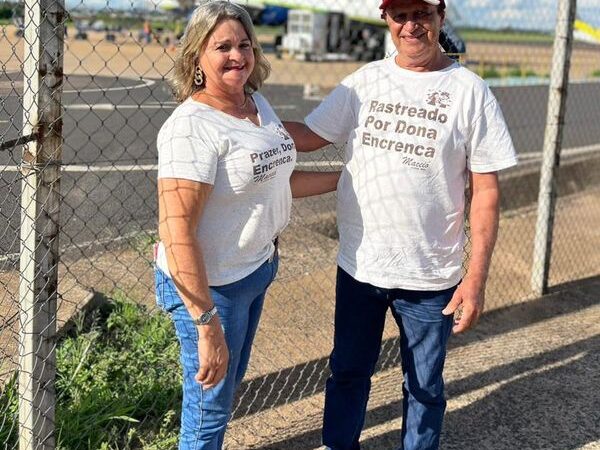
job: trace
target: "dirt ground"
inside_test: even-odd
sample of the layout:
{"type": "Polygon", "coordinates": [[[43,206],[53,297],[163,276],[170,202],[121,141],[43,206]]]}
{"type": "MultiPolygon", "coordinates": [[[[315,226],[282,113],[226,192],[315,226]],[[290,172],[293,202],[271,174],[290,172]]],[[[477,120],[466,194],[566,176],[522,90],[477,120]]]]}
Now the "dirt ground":
{"type": "MultiPolygon", "coordinates": [[[[85,41],[72,39],[75,33],[71,28],[65,47],[64,74],[116,76],[135,79],[144,78],[159,79],[168,74],[172,67],[175,51],[175,47],[165,47],[156,43],[144,45],[135,39],[136,32],[132,30],[131,35],[118,35],[115,42],[106,41],[104,33],[89,32],[89,39],[85,41]]],[[[520,68],[523,72],[532,71],[541,76],[550,74],[551,70],[552,47],[548,45],[530,45],[469,42],[464,62],[474,70],[494,66],[503,73],[511,69],[520,68]]],[[[347,75],[359,67],[364,63],[352,62],[310,62],[278,59],[272,53],[267,55],[273,70],[267,83],[293,85],[311,84],[326,89],[334,87],[347,75]]],[[[20,72],[23,59],[22,39],[15,38],[13,26],[5,26],[0,37],[0,59],[3,71],[11,73],[20,72]]],[[[571,77],[573,81],[589,78],[593,72],[600,69],[600,53],[596,47],[576,45],[571,60],[571,77]]],[[[267,43],[272,43],[273,36],[261,36],[260,41],[267,43]]]]}
{"type": "MultiPolygon", "coordinates": [[[[600,335],[600,281],[597,276],[600,262],[600,190],[593,190],[559,200],[551,272],[551,285],[558,285],[569,280],[591,279],[596,284],[589,298],[563,291],[547,298],[537,299],[530,292],[530,272],[535,216],[534,209],[516,210],[502,217],[487,293],[486,312],[480,328],[456,340],[450,351],[446,370],[450,393],[449,416],[459,429],[464,414],[480,422],[487,431],[478,430],[478,441],[486,444],[459,445],[462,434],[451,428],[447,437],[449,449],[489,449],[529,448],[560,449],[581,447],[513,446],[521,434],[536,431],[547,444],[566,431],[549,425],[530,423],[524,429],[520,422],[528,419],[527,411],[519,409],[506,427],[516,427],[506,445],[495,445],[493,437],[500,432],[492,421],[482,417],[490,408],[499,416],[504,396],[497,397],[503,386],[517,384],[534,377],[546,383],[545,373],[561,373],[572,363],[582,371],[573,382],[583,389],[587,377],[599,377],[600,355],[585,343],[596,342],[600,335]],[[555,360],[557,354],[568,353],[568,358],[555,360]],[[580,350],[572,354],[566,351],[571,345],[580,350]],[[550,304],[552,314],[544,308],[550,304]]],[[[282,236],[280,271],[267,299],[249,370],[227,439],[228,449],[305,449],[318,447],[323,384],[327,374],[327,357],[331,347],[335,268],[337,241],[318,231],[310,224],[295,222],[282,236]]],[[[66,256],[60,270],[60,319],[61,323],[81,307],[83,300],[95,291],[108,295],[123,292],[154,310],[150,256],[149,250],[132,247],[115,247],[86,258],[66,256]]],[[[379,374],[375,377],[368,424],[363,437],[366,449],[391,449],[400,423],[400,396],[396,328],[390,320],[386,327],[379,374]]],[[[0,285],[7,289],[0,302],[1,318],[17,317],[17,306],[13,300],[19,286],[16,272],[0,272],[0,285]]],[[[4,362],[2,372],[13,369],[17,347],[16,321],[0,331],[0,341],[4,362]]],[[[577,432],[583,435],[587,449],[600,448],[600,435],[596,426],[587,422],[578,425],[577,432]]],[[[597,410],[575,398],[568,401],[580,409],[571,413],[578,420],[585,411],[590,415],[586,420],[599,419],[597,410]]],[[[592,384],[587,395],[597,398],[598,394],[592,384]]],[[[556,394],[564,395],[557,380],[556,394]]]]}

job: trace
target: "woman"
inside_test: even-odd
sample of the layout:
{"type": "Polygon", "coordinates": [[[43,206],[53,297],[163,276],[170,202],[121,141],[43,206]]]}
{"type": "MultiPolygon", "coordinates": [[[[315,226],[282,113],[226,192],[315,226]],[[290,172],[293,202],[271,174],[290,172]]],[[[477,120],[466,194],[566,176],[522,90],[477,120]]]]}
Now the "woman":
{"type": "Polygon", "coordinates": [[[335,190],[339,173],[292,173],[296,157],[295,145],[266,100],[256,91],[269,74],[270,68],[258,44],[249,15],[238,5],[224,1],[214,1],[198,7],[191,18],[182,40],[171,81],[180,104],[160,130],[157,141],[159,157],[158,181],[160,242],[157,248],[156,263],[157,302],[172,316],[181,346],[184,392],[179,449],[220,449],[235,392],[245,373],[266,290],[277,272],[277,237],[289,220],[292,196],[306,196],[335,190]]]}

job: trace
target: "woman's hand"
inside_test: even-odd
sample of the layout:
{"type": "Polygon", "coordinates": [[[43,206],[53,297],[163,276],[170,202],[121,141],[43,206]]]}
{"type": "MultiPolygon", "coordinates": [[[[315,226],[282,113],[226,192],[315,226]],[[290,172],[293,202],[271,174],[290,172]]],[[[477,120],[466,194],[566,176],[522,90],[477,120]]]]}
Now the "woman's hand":
{"type": "Polygon", "coordinates": [[[229,360],[229,353],[222,328],[218,316],[214,316],[208,325],[197,325],[198,333],[199,369],[196,375],[195,380],[201,384],[203,389],[209,389],[217,385],[226,376],[229,360]]]}

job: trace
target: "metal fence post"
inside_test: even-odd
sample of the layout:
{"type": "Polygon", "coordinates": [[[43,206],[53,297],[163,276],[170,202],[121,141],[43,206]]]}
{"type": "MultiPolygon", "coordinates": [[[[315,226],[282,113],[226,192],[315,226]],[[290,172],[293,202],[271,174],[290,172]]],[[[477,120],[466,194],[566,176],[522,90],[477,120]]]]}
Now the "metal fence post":
{"type": "Polygon", "coordinates": [[[24,8],[24,52],[23,135],[36,134],[37,140],[24,145],[21,168],[23,178],[21,197],[22,215],[21,219],[20,282],[19,292],[21,313],[19,372],[19,444],[20,450],[39,449],[55,449],[54,427],[55,395],[54,382],[55,376],[56,312],[57,308],[60,162],[62,149],[62,118],[61,101],[63,77],[64,0],[26,0],[24,8]]]}
{"type": "Polygon", "coordinates": [[[565,108],[568,86],[570,62],[573,40],[573,28],[576,12],[576,0],[559,0],[554,45],[546,126],[542,161],[538,202],[538,209],[534,247],[531,282],[533,291],[537,295],[542,295],[547,291],[549,271],[551,256],[552,238],[556,197],[556,179],[560,162],[560,154],[565,114],[565,108]]]}

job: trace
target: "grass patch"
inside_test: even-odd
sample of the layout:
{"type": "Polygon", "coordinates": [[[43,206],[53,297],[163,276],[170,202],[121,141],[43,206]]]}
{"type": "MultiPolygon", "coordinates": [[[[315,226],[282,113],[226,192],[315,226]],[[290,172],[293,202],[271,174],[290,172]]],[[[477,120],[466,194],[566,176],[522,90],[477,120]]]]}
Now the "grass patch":
{"type": "Polygon", "coordinates": [[[523,69],[519,67],[507,68],[499,68],[493,65],[487,65],[483,64],[481,65],[471,66],[471,69],[481,77],[485,79],[512,78],[529,78],[533,77],[540,78],[547,78],[547,75],[537,73],[530,69],[523,69]]]}
{"type": "Polygon", "coordinates": [[[551,44],[554,39],[553,35],[545,33],[532,31],[504,30],[493,30],[473,28],[460,28],[457,31],[464,40],[469,41],[495,42],[512,43],[540,43],[551,44]]]}
{"type": "Polygon", "coordinates": [[[592,72],[591,76],[594,77],[600,77],[600,69],[598,70],[596,70],[592,72]]]}
{"type": "Polygon", "coordinates": [[[500,78],[502,75],[498,69],[496,67],[492,66],[485,66],[481,67],[478,67],[476,71],[476,72],[480,77],[484,79],[491,78],[500,78]]]}
{"type": "Polygon", "coordinates": [[[130,240],[130,246],[141,255],[152,257],[154,244],[158,242],[158,235],[155,233],[151,233],[142,231],[130,240]]]}
{"type": "Polygon", "coordinates": [[[256,25],[255,28],[256,35],[273,35],[271,36],[281,35],[285,33],[285,29],[284,26],[278,26],[260,25],[256,25]]]}
{"type": "Polygon", "coordinates": [[[4,444],[6,448],[17,448],[10,445],[11,444],[16,445],[18,438],[18,394],[17,377],[16,373],[7,383],[0,394],[0,444],[4,444]]]}
{"type": "Polygon", "coordinates": [[[535,71],[531,70],[530,69],[526,70],[519,68],[515,68],[508,70],[504,76],[511,77],[525,78],[532,77],[538,77],[541,75],[538,75],[535,71]]]}
{"type": "MultiPolygon", "coordinates": [[[[56,390],[57,394],[56,423],[57,449],[119,449],[123,448],[162,449],[176,448],[181,400],[181,378],[178,346],[170,320],[162,314],[151,312],[117,294],[106,309],[90,318],[78,317],[75,331],[60,342],[57,351],[57,369],[56,390]]],[[[9,382],[0,401],[0,421],[4,435],[0,435],[0,442],[16,442],[16,406],[18,401],[13,386],[9,382]]]]}

